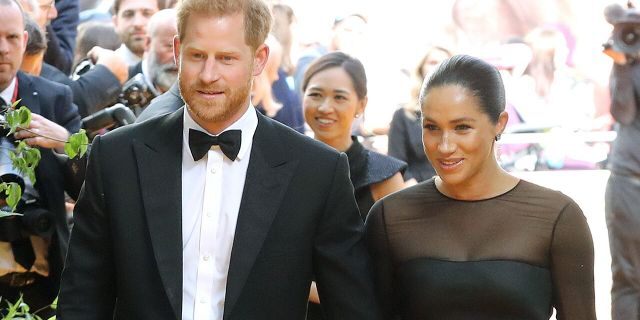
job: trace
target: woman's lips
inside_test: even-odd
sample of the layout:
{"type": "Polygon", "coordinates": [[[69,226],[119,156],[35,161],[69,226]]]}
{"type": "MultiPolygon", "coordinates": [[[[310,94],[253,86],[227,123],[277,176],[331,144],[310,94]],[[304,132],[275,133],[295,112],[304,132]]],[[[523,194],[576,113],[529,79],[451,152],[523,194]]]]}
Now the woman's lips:
{"type": "Polygon", "coordinates": [[[454,159],[439,159],[438,162],[441,168],[448,171],[457,169],[460,165],[461,166],[464,160],[463,158],[458,158],[454,159]]]}

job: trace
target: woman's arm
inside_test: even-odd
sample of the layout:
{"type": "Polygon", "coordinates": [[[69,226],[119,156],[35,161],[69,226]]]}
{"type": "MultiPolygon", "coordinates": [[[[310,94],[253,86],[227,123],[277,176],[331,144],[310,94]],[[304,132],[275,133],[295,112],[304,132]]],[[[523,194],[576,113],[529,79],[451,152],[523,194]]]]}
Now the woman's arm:
{"type": "Polygon", "coordinates": [[[387,195],[400,190],[405,187],[405,183],[401,173],[398,172],[390,178],[375,184],[371,185],[371,192],[374,200],[377,201],[387,195]]]}
{"type": "Polygon", "coordinates": [[[553,284],[553,302],[556,309],[558,320],[576,319],[595,320],[594,267],[594,253],[592,237],[586,220],[580,208],[574,202],[570,202],[561,212],[556,223],[552,236],[550,252],[551,256],[550,266],[553,284]]]}

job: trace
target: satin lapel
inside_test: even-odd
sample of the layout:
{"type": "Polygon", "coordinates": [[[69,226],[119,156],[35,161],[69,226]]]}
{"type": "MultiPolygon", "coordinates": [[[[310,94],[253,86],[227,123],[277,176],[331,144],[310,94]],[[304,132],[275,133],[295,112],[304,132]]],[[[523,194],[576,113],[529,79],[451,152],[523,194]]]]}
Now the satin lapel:
{"type": "Polygon", "coordinates": [[[182,192],[181,183],[183,108],[177,112],[167,116],[158,126],[158,130],[152,137],[151,141],[134,141],[134,147],[138,168],[143,202],[155,258],[165,290],[177,319],[181,319],[182,289],[182,237],[181,198],[182,192]]]}
{"type": "Polygon", "coordinates": [[[266,118],[258,113],[259,121],[254,137],[239,213],[231,256],[227,282],[224,313],[224,319],[228,319],[242,291],[250,272],[277,213],[297,164],[296,160],[288,159],[285,147],[287,141],[279,138],[273,120],[266,118]]]}
{"type": "Polygon", "coordinates": [[[21,72],[18,72],[17,76],[18,78],[18,99],[20,99],[20,103],[16,107],[26,106],[32,113],[41,114],[40,100],[38,91],[34,86],[30,78],[21,72]]]}

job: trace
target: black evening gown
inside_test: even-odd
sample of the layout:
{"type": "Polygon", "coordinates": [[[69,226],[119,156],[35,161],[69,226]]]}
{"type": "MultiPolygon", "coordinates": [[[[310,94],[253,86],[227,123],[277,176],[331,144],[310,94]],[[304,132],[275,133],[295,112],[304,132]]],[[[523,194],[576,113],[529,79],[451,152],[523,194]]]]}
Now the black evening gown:
{"type": "Polygon", "coordinates": [[[536,320],[549,319],[554,307],[557,312],[557,319],[582,320],[595,320],[593,265],[593,244],[587,222],[580,209],[571,199],[559,192],[550,190],[522,180],[512,190],[493,198],[475,201],[463,201],[449,198],[437,190],[433,178],[424,182],[386,197],[374,205],[366,221],[366,236],[373,260],[378,295],[387,319],[426,320],[490,319],[497,320],[505,319],[536,320]]]}

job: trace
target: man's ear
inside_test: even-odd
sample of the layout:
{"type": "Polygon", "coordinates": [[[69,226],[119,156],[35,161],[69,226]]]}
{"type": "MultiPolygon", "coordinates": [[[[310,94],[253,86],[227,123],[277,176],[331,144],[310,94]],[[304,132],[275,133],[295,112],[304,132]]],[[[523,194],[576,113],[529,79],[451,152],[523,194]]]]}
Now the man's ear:
{"type": "Polygon", "coordinates": [[[261,74],[264,68],[269,57],[269,47],[265,44],[263,44],[258,47],[259,48],[255,51],[254,58],[253,76],[257,76],[261,74]]]}
{"type": "Polygon", "coordinates": [[[28,43],[29,35],[27,31],[25,30],[23,34],[23,48],[22,52],[23,56],[26,51],[27,43],[28,43]]]}
{"type": "Polygon", "coordinates": [[[180,59],[180,40],[178,35],[175,35],[173,39],[173,48],[174,58],[174,62],[176,66],[180,67],[180,63],[179,65],[180,59]]]}

